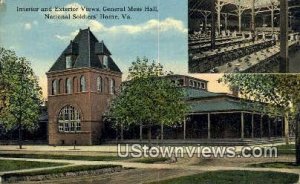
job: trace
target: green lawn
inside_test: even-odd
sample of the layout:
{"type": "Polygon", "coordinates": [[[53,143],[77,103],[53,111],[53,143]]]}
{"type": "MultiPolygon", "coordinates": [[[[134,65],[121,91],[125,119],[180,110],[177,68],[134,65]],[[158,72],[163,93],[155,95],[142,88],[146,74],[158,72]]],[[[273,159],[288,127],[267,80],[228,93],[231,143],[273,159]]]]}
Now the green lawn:
{"type": "Polygon", "coordinates": [[[254,167],[267,168],[280,168],[295,169],[300,169],[300,166],[296,166],[295,163],[289,162],[269,162],[267,163],[252,164],[248,166],[250,167],[254,167]]]}
{"type": "Polygon", "coordinates": [[[162,158],[164,157],[156,158],[152,158],[148,157],[150,158],[143,158],[136,160],[132,161],[134,162],[141,163],[151,164],[164,162],[169,160],[169,158],[162,158]]]}
{"type": "Polygon", "coordinates": [[[295,148],[295,144],[291,144],[289,145],[283,145],[277,146],[278,150],[278,153],[279,155],[284,154],[295,154],[296,152],[295,148]]]}
{"type": "Polygon", "coordinates": [[[60,166],[65,165],[67,164],[59,163],[54,163],[42,162],[24,161],[6,160],[0,160],[0,172],[9,171],[25,169],[40,168],[47,167],[60,166]]]}
{"type": "Polygon", "coordinates": [[[97,170],[107,168],[121,167],[123,166],[115,165],[82,165],[80,166],[72,166],[60,168],[47,170],[37,171],[28,172],[18,173],[5,174],[4,176],[5,178],[12,177],[30,176],[44,175],[53,174],[57,174],[71,172],[89,171],[93,170],[97,170]]]}
{"type": "MultiPolygon", "coordinates": [[[[275,146],[277,147],[277,151],[279,152],[277,152],[279,156],[282,155],[294,155],[296,154],[295,145],[296,144],[291,144],[289,145],[285,145],[275,146]]],[[[268,154],[267,152],[268,156],[270,153],[268,149],[263,149],[264,152],[268,150],[268,154]]],[[[272,154],[273,156],[275,152],[273,150],[272,154]]],[[[252,152],[247,151],[249,152],[245,152],[249,154],[250,153],[252,152]]]]}
{"type": "Polygon", "coordinates": [[[242,171],[217,171],[215,172],[208,172],[200,174],[193,175],[176,178],[159,182],[157,183],[162,184],[220,184],[237,184],[235,183],[244,184],[287,184],[294,183],[298,182],[299,176],[296,174],[283,173],[273,172],[264,172],[242,171]]]}
{"type": "Polygon", "coordinates": [[[49,159],[68,160],[77,160],[96,161],[107,161],[120,160],[129,159],[127,158],[123,158],[116,156],[91,156],[73,155],[58,155],[40,154],[0,154],[0,157],[13,158],[28,158],[45,159],[49,159]]]}

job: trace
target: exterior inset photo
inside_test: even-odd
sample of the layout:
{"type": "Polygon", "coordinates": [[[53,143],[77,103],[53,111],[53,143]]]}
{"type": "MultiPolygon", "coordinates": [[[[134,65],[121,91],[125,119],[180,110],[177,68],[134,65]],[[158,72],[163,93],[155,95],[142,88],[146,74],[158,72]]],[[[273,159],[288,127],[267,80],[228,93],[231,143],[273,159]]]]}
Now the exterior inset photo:
{"type": "Polygon", "coordinates": [[[300,68],[296,63],[300,58],[300,49],[299,45],[300,39],[300,1],[296,0],[197,0],[189,0],[189,9],[188,13],[189,19],[188,45],[189,53],[189,72],[192,73],[300,73],[300,68]]]}

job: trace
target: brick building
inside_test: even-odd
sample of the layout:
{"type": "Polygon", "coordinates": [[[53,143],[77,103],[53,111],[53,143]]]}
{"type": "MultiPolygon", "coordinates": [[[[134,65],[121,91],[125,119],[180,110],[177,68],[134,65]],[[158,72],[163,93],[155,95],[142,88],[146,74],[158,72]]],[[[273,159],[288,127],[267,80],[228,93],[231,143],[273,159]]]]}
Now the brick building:
{"type": "MultiPolygon", "coordinates": [[[[71,145],[75,143],[78,145],[92,145],[101,143],[103,140],[109,142],[123,137],[126,141],[130,141],[146,139],[146,134],[145,127],[141,126],[128,127],[125,131],[116,130],[112,128],[109,122],[104,123],[102,117],[116,91],[120,86],[122,81],[122,73],[112,58],[110,52],[103,42],[99,42],[89,29],[79,31],[78,35],[72,40],[56,61],[47,74],[48,80],[48,132],[50,145],[71,145]],[[123,131],[123,136],[119,134],[123,131]]],[[[163,135],[164,139],[189,142],[195,140],[198,142],[201,140],[210,141],[210,140],[237,139],[237,140],[266,138],[279,138],[283,136],[284,124],[281,117],[270,117],[251,107],[253,102],[241,99],[235,96],[219,93],[213,93],[208,91],[208,81],[195,78],[188,76],[177,75],[167,76],[185,90],[186,95],[185,100],[190,107],[186,120],[181,125],[168,127],[167,125],[162,130],[160,125],[153,127],[152,138],[157,138],[163,135]]]]}
{"type": "MultiPolygon", "coordinates": [[[[173,143],[178,144],[185,143],[208,144],[206,143],[222,144],[228,143],[229,145],[236,144],[246,144],[250,142],[276,140],[281,141],[284,135],[285,125],[282,116],[271,116],[264,112],[258,106],[268,108],[267,104],[260,103],[240,98],[237,96],[224,93],[216,93],[208,91],[209,82],[204,80],[188,76],[180,75],[172,75],[167,77],[178,84],[178,87],[183,88],[185,95],[185,101],[190,107],[187,116],[182,124],[170,126],[164,125],[156,125],[152,127],[152,139],[162,139],[167,143],[173,143]]],[[[122,125],[117,131],[109,122],[105,122],[105,133],[103,136],[107,143],[113,143],[120,142],[133,144],[134,143],[148,143],[147,127],[142,125],[132,125],[123,129],[122,125]]]]}
{"type": "Polygon", "coordinates": [[[71,145],[75,143],[79,145],[85,145],[100,144],[103,125],[102,117],[108,105],[110,100],[120,86],[122,79],[122,74],[119,68],[113,60],[110,52],[105,45],[103,41],[99,42],[89,28],[84,30],[80,30],[77,36],[69,44],[56,61],[47,74],[48,82],[48,102],[49,128],[48,132],[50,145],[71,145]]]}

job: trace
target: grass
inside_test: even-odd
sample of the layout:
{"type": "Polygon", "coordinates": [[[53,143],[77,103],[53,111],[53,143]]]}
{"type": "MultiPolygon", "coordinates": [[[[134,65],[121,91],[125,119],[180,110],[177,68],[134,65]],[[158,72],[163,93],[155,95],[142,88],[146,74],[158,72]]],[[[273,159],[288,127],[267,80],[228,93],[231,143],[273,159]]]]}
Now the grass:
{"type": "Polygon", "coordinates": [[[273,172],[266,172],[244,171],[217,171],[215,172],[208,172],[200,174],[193,175],[176,178],[171,179],[162,181],[155,183],[164,184],[209,184],[221,183],[224,184],[233,184],[237,183],[242,184],[254,184],[258,183],[269,184],[287,184],[294,183],[298,182],[299,176],[296,174],[285,173],[273,172]]]}
{"type": "Polygon", "coordinates": [[[292,144],[288,145],[283,145],[277,146],[278,150],[278,154],[280,155],[281,154],[296,154],[295,145],[296,144],[292,144]]]}
{"type": "Polygon", "coordinates": [[[18,173],[13,173],[2,175],[6,178],[13,177],[32,176],[43,175],[60,174],[70,172],[74,172],[87,171],[103,169],[108,168],[122,167],[123,166],[115,165],[82,165],[80,166],[72,166],[60,168],[54,169],[45,170],[37,171],[26,172],[18,173]]]}
{"type": "Polygon", "coordinates": [[[252,167],[267,168],[280,168],[295,169],[300,169],[300,166],[298,166],[294,163],[290,162],[269,162],[267,163],[252,164],[247,167],[252,167]]]}
{"type": "Polygon", "coordinates": [[[165,162],[169,160],[169,158],[160,157],[158,158],[152,158],[148,157],[150,158],[143,158],[136,160],[132,161],[134,162],[141,163],[151,164],[165,162]]]}
{"type": "Polygon", "coordinates": [[[56,163],[42,162],[28,161],[24,161],[6,160],[0,160],[0,172],[7,171],[19,170],[26,169],[41,168],[46,167],[50,167],[66,165],[67,164],[60,163],[56,163]]]}
{"type": "MultiPolygon", "coordinates": [[[[295,145],[296,144],[292,144],[288,145],[284,145],[276,146],[277,148],[277,154],[280,155],[294,155],[296,154],[295,145]]],[[[262,151],[263,149],[263,154],[271,155],[270,154],[270,150],[266,149],[263,148],[262,151]]],[[[248,151],[245,153],[252,154],[252,151],[248,151]]],[[[275,153],[276,152],[272,151],[272,155],[275,155],[275,153]]],[[[257,153],[259,153],[258,151],[257,153]]]]}
{"type": "Polygon", "coordinates": [[[107,161],[122,160],[129,159],[127,158],[123,158],[116,156],[91,156],[73,155],[58,155],[40,154],[0,154],[0,157],[13,158],[26,158],[45,159],[49,159],[68,160],[76,160],[95,161],[107,161]]]}

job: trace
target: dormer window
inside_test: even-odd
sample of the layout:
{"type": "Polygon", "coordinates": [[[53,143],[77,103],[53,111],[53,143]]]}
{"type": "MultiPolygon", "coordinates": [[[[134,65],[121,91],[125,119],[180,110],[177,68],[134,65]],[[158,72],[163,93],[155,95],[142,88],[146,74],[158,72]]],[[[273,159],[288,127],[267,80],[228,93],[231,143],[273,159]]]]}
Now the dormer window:
{"type": "Polygon", "coordinates": [[[72,68],[72,57],[73,56],[69,55],[67,56],[66,57],[66,69],[68,69],[72,68]]]}
{"type": "Polygon", "coordinates": [[[104,68],[108,68],[108,56],[104,55],[103,58],[103,64],[104,68]]]}
{"type": "Polygon", "coordinates": [[[193,87],[193,81],[191,80],[188,82],[190,83],[190,87],[193,87]]]}
{"type": "Polygon", "coordinates": [[[202,89],[206,89],[206,87],[205,83],[201,83],[201,87],[202,89]]]}

